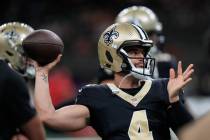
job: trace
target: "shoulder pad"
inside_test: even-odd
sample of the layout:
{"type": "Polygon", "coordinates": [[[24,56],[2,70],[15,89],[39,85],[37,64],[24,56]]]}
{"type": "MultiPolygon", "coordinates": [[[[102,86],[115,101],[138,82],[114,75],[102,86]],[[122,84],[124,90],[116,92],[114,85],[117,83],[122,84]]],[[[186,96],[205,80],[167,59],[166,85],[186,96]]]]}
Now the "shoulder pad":
{"type": "Polygon", "coordinates": [[[96,89],[102,86],[98,85],[99,84],[89,84],[87,85],[86,85],[82,87],[79,89],[79,93],[81,93],[83,91],[89,90],[96,89]]]}
{"type": "Polygon", "coordinates": [[[83,86],[85,87],[90,87],[97,86],[97,84],[89,84],[87,85],[83,86]]]}

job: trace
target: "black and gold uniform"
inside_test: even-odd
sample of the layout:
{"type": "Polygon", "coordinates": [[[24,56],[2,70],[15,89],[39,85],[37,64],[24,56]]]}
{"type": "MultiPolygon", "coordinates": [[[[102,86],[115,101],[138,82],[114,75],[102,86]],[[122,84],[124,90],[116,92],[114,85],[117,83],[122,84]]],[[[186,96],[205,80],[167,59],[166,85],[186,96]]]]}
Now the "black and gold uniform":
{"type": "Polygon", "coordinates": [[[174,103],[172,106],[169,102],[168,94],[167,89],[167,79],[163,79],[161,80],[149,80],[142,82],[141,87],[132,89],[120,89],[113,84],[101,85],[91,85],[83,87],[79,92],[76,102],[78,104],[84,105],[88,107],[90,112],[90,123],[97,132],[102,138],[104,140],[166,140],[170,140],[170,136],[169,127],[172,127],[175,131],[185,124],[192,120],[191,116],[184,108],[180,102],[174,103]]]}
{"type": "Polygon", "coordinates": [[[31,120],[36,114],[35,107],[31,106],[29,94],[26,84],[23,78],[13,70],[9,67],[7,63],[1,60],[0,61],[0,140],[10,140],[12,136],[16,134],[23,125],[31,120]]]}

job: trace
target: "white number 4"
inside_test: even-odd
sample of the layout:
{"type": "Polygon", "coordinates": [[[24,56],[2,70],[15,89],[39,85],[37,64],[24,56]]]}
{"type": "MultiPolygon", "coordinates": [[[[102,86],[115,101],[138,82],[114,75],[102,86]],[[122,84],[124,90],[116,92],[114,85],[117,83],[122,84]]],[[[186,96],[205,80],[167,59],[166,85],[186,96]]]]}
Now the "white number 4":
{"type": "Polygon", "coordinates": [[[147,120],[146,110],[142,110],[140,111],[135,111],[133,114],[129,128],[128,133],[130,140],[153,140],[153,136],[151,131],[149,131],[148,118],[147,120]]]}

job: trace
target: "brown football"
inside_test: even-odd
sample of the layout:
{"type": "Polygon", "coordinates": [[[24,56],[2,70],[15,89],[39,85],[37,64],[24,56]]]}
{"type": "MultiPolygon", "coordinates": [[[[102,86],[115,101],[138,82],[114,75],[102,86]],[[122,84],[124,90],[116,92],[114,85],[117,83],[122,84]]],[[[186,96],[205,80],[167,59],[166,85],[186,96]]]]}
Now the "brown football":
{"type": "Polygon", "coordinates": [[[51,62],[57,58],[58,54],[61,54],[63,51],[64,46],[63,42],[59,36],[55,33],[49,30],[43,29],[39,29],[41,30],[36,30],[28,35],[23,41],[22,43],[23,49],[27,57],[32,58],[32,59],[37,61],[42,66],[47,64],[51,62]]]}

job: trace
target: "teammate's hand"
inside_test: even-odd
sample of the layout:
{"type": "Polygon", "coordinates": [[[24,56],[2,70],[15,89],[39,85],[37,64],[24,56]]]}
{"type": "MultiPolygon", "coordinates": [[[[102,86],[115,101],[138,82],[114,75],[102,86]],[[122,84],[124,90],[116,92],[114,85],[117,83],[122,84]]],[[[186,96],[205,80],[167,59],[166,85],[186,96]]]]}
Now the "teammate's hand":
{"type": "Polygon", "coordinates": [[[175,74],[175,70],[171,68],[170,71],[169,81],[167,87],[168,92],[169,96],[169,99],[170,103],[173,103],[179,100],[179,96],[180,90],[182,90],[183,87],[189,83],[192,79],[191,77],[193,72],[194,72],[193,65],[194,64],[190,64],[187,68],[183,74],[182,69],[182,65],[181,61],[178,62],[177,75],[175,74]]]}
{"type": "Polygon", "coordinates": [[[35,60],[30,59],[29,62],[31,64],[35,67],[36,73],[38,72],[42,72],[47,73],[59,62],[60,62],[60,60],[62,56],[62,54],[59,54],[56,59],[52,62],[44,66],[40,66],[35,60]]]}

